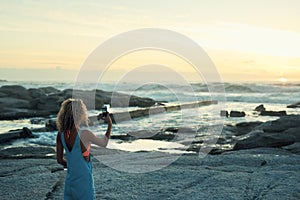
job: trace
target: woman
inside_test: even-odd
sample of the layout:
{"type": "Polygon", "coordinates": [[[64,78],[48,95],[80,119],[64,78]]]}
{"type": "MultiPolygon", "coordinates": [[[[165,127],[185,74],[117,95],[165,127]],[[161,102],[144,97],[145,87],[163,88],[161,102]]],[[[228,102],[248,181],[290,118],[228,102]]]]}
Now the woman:
{"type": "Polygon", "coordinates": [[[90,155],[90,145],[95,144],[99,146],[106,147],[110,137],[112,125],[112,122],[108,114],[104,117],[101,118],[106,121],[108,125],[106,133],[104,138],[100,138],[94,135],[91,131],[82,129],[83,126],[88,127],[88,119],[86,107],[82,100],[76,99],[67,99],[62,104],[57,119],[58,132],[56,141],[57,157],[57,162],[67,168],[67,173],[65,182],[64,199],[95,199],[94,184],[92,174],[92,163],[90,155]],[[66,160],[64,157],[64,149],[66,153],[66,160]]]}

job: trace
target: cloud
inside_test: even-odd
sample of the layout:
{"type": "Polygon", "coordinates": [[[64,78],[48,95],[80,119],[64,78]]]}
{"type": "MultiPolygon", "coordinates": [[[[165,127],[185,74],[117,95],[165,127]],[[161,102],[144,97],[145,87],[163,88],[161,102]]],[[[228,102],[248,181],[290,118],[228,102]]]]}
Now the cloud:
{"type": "Polygon", "coordinates": [[[51,33],[67,35],[77,35],[93,37],[97,37],[109,34],[115,34],[117,33],[116,29],[126,29],[126,27],[138,25],[141,18],[138,18],[134,15],[135,9],[122,6],[106,5],[93,2],[79,2],[70,4],[66,2],[59,4],[45,2],[29,1],[23,4],[7,3],[0,8],[2,19],[0,17],[0,30],[3,31],[28,32],[39,33],[51,33]],[[121,12],[122,9],[128,12],[121,12]]]}
{"type": "Polygon", "coordinates": [[[277,56],[294,57],[300,57],[300,33],[292,31],[286,30],[281,30],[254,26],[245,24],[228,22],[222,22],[204,27],[200,27],[195,34],[197,34],[199,39],[198,41],[207,47],[216,49],[236,51],[243,52],[247,52],[265,55],[277,56]]]}

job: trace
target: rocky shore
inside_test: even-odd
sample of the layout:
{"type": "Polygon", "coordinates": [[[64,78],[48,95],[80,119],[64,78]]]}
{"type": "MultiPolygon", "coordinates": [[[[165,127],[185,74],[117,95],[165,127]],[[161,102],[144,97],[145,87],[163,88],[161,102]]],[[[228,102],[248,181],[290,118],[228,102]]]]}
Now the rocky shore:
{"type": "MultiPolygon", "coordinates": [[[[122,143],[126,143],[145,138],[155,140],[175,142],[185,146],[174,150],[187,151],[182,156],[156,151],[150,152],[140,151],[118,155],[123,151],[111,149],[104,149],[100,152],[112,158],[116,155],[116,160],[110,160],[110,164],[126,162],[127,167],[132,163],[131,171],[140,167],[145,167],[145,161],[149,165],[158,165],[156,158],[172,157],[177,158],[167,166],[163,167],[159,170],[146,173],[132,173],[115,170],[99,160],[96,154],[93,160],[93,169],[97,199],[258,199],[300,199],[300,115],[289,115],[284,111],[267,111],[262,104],[253,110],[260,116],[277,116],[276,120],[264,122],[256,121],[238,123],[234,125],[224,124],[221,136],[212,134],[207,127],[201,127],[197,130],[187,127],[165,127],[154,134],[146,130],[134,132],[123,135],[112,135],[112,139],[122,143]],[[209,154],[203,157],[200,151],[206,148],[210,150],[209,154]],[[210,147],[209,141],[216,141],[210,147]],[[210,136],[208,140],[204,139],[206,135],[210,136]],[[183,138],[178,134],[184,134],[183,138]]],[[[44,123],[45,127],[33,129],[24,128],[10,131],[4,134],[0,134],[0,193],[1,199],[63,199],[63,191],[66,172],[56,161],[55,147],[29,144],[18,146],[12,146],[10,142],[35,137],[34,132],[43,132],[56,131],[55,118],[48,117],[57,114],[61,101],[72,96],[72,90],[65,90],[61,91],[50,87],[35,89],[26,89],[21,86],[1,86],[0,91],[0,120],[39,117],[31,119],[31,123],[44,123]]],[[[180,106],[176,105],[167,106],[150,98],[130,97],[130,106],[145,107],[140,109],[128,112],[131,118],[145,117],[152,114],[214,104],[214,101],[207,101],[185,104],[180,106]]],[[[96,91],[79,91],[87,95],[95,92],[98,109],[100,109],[101,105],[110,101],[111,93],[98,90],[96,91]]],[[[248,117],[244,111],[222,111],[220,116],[229,117],[248,117]]],[[[124,113],[115,113],[111,116],[114,120],[125,121],[129,117],[124,113]]],[[[90,120],[91,124],[98,123],[97,116],[92,116],[90,120]]],[[[296,109],[300,103],[296,103],[287,107],[296,109]]],[[[129,98],[124,94],[118,94],[122,98],[129,98]]]]}
{"type": "MultiPolygon", "coordinates": [[[[61,104],[65,99],[72,98],[73,90],[71,89],[66,89],[61,91],[52,87],[47,87],[28,89],[18,85],[9,85],[0,87],[0,120],[10,120],[34,117],[46,117],[57,114],[59,110],[61,104]]],[[[161,103],[149,98],[143,98],[132,95],[128,95],[114,92],[113,96],[117,99],[120,99],[118,107],[127,107],[126,102],[129,101],[129,106],[146,107],[150,107],[156,103],[161,103]]],[[[95,109],[100,110],[103,104],[107,104],[111,102],[112,91],[110,92],[99,90],[78,90],[77,93],[84,96],[95,96],[95,109]]]]}
{"type": "MultiPolygon", "coordinates": [[[[185,154],[168,166],[157,171],[139,174],[122,172],[113,169],[105,165],[97,160],[93,160],[93,174],[97,199],[150,199],[193,199],[296,199],[300,199],[300,156],[279,148],[258,148],[254,149],[242,150],[224,153],[220,155],[208,155],[202,159],[196,154],[185,154]]],[[[64,181],[66,173],[56,162],[53,156],[41,158],[39,154],[24,158],[17,157],[3,158],[0,161],[0,175],[1,173],[0,191],[1,199],[63,199],[63,193],[64,181]]],[[[43,151],[53,155],[53,150],[40,149],[32,150],[34,149],[21,148],[17,153],[32,151],[30,152],[43,151]]],[[[137,158],[142,158],[145,153],[141,152],[130,154],[130,158],[134,163],[137,158]]],[[[151,159],[146,162],[152,163],[151,159]]]]}
{"type": "Polygon", "coordinates": [[[276,120],[263,123],[255,122],[249,123],[245,123],[237,124],[234,129],[235,135],[239,136],[237,141],[234,147],[234,150],[246,149],[262,147],[277,147],[286,149],[295,153],[300,153],[299,145],[300,143],[300,115],[286,115],[288,116],[283,116],[276,120]]]}
{"type": "MultiPolygon", "coordinates": [[[[94,175],[97,199],[150,199],[195,199],[300,199],[300,193],[300,115],[286,115],[276,120],[265,122],[247,122],[239,123],[234,126],[225,125],[222,134],[217,143],[219,148],[214,149],[211,153],[203,158],[198,153],[204,142],[197,137],[187,150],[195,153],[182,155],[168,166],[156,171],[145,173],[128,173],[115,170],[98,160],[94,159],[94,175]],[[222,145],[228,145],[227,141],[231,141],[232,149],[222,149],[222,145]]],[[[54,148],[41,146],[14,147],[4,146],[0,152],[0,166],[1,188],[0,195],[2,199],[63,199],[64,180],[66,173],[56,162],[54,148]]],[[[154,156],[147,157],[148,152],[135,152],[115,161],[119,163],[125,159],[127,163],[135,163],[139,159],[149,159],[148,163],[155,163],[152,159],[160,157],[166,153],[152,152],[154,156]]],[[[179,128],[168,128],[159,135],[153,136],[160,140],[173,140],[179,128]],[[169,133],[168,137],[163,133],[169,133]]],[[[111,155],[118,154],[117,150],[107,149],[103,152],[111,155]]],[[[118,138],[124,141],[136,139],[129,135],[118,138]]],[[[192,129],[186,129],[187,133],[192,129]]]]}

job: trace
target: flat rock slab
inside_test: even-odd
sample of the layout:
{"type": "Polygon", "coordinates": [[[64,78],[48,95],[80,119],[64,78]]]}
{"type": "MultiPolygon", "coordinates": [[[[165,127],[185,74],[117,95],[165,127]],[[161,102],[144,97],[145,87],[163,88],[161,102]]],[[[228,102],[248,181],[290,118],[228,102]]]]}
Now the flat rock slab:
{"type": "Polygon", "coordinates": [[[246,149],[262,147],[280,147],[290,145],[294,143],[295,142],[295,138],[292,136],[286,134],[278,133],[271,133],[257,132],[257,133],[243,140],[237,141],[233,149],[235,150],[246,149]]]}
{"type": "Polygon", "coordinates": [[[45,199],[49,192],[55,189],[55,185],[63,184],[60,180],[64,180],[64,175],[62,171],[55,173],[51,173],[51,168],[57,167],[56,160],[52,159],[2,159],[0,162],[0,195],[2,200],[9,199],[45,199]]]}
{"type": "MultiPolygon", "coordinates": [[[[130,173],[118,171],[106,166],[97,160],[94,160],[93,167],[96,193],[97,199],[213,199],[300,199],[300,156],[281,149],[269,148],[257,148],[259,149],[244,150],[229,152],[218,155],[209,155],[203,158],[196,154],[188,155],[184,155],[170,165],[157,171],[145,173],[130,173]]],[[[1,180],[0,185],[1,188],[0,193],[1,199],[63,199],[63,190],[66,171],[57,171],[59,166],[54,159],[2,159],[0,162],[0,176],[1,180]]],[[[137,156],[142,159],[144,152],[140,152],[137,156]]]]}
{"type": "Polygon", "coordinates": [[[0,159],[16,159],[35,158],[56,158],[56,153],[53,147],[45,147],[41,146],[39,147],[33,147],[28,146],[30,147],[13,147],[0,150],[0,159]]]}

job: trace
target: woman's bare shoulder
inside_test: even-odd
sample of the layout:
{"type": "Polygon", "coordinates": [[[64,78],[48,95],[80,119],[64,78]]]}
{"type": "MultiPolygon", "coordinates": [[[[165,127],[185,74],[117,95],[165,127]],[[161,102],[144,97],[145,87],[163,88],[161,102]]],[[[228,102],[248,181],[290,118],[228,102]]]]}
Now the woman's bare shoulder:
{"type": "Polygon", "coordinates": [[[90,139],[93,135],[94,137],[94,133],[90,130],[88,129],[84,129],[83,131],[82,129],[81,136],[83,138],[90,139]]]}
{"type": "Polygon", "coordinates": [[[93,132],[92,131],[88,129],[84,129],[83,131],[82,129],[82,134],[93,134],[93,132]]]}

